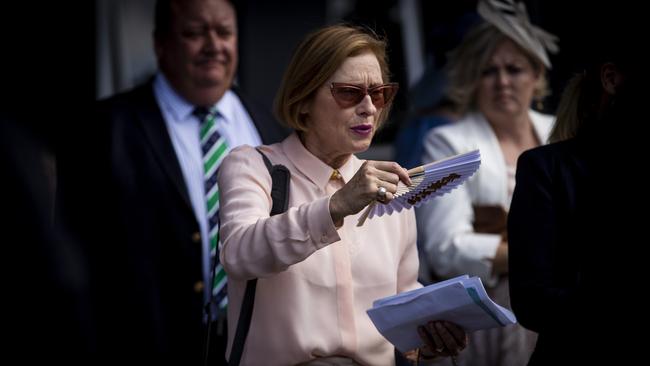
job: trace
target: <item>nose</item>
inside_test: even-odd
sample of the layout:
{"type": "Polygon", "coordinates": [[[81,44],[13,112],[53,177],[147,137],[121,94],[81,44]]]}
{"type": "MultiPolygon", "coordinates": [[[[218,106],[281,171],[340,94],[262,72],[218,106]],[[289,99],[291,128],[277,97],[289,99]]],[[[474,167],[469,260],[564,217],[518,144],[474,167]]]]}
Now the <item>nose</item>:
{"type": "Polygon", "coordinates": [[[510,84],[511,78],[510,80],[510,75],[504,70],[500,69],[497,74],[497,85],[502,86],[506,86],[510,84]]]}
{"type": "Polygon", "coordinates": [[[223,40],[215,31],[209,30],[211,31],[207,31],[204,37],[204,41],[203,45],[202,50],[207,53],[215,53],[221,50],[223,46],[223,40]]]}
{"type": "Polygon", "coordinates": [[[373,115],[377,113],[377,109],[373,103],[371,98],[369,94],[366,94],[362,100],[357,106],[357,110],[356,108],[358,114],[365,117],[373,115]]]}

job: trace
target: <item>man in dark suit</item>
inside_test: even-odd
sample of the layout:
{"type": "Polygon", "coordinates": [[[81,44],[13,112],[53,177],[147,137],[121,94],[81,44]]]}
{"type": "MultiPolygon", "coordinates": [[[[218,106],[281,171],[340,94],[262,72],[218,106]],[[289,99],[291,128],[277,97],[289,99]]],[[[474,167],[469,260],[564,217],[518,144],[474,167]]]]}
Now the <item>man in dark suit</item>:
{"type": "Polygon", "coordinates": [[[620,19],[633,26],[639,25],[628,17],[616,17],[615,10],[634,15],[628,8],[615,9],[608,6],[598,26],[604,34],[593,33],[583,38],[595,42],[592,54],[586,53],[584,71],[574,77],[565,91],[559,106],[556,124],[550,138],[551,144],[530,150],[521,155],[517,163],[516,186],[508,218],[510,290],[513,311],[523,326],[539,334],[535,350],[528,365],[556,365],[633,364],[647,353],[644,338],[633,335],[630,326],[642,328],[647,320],[645,303],[634,301],[648,260],[638,249],[639,239],[646,235],[646,217],[638,213],[646,190],[640,186],[636,172],[647,164],[639,159],[644,155],[634,149],[644,144],[637,139],[648,139],[634,126],[645,122],[647,97],[641,91],[646,89],[645,72],[648,57],[637,56],[637,31],[622,25],[612,27],[609,19],[620,19]]]}
{"type": "MultiPolygon", "coordinates": [[[[210,296],[210,266],[202,143],[199,135],[203,121],[194,113],[197,109],[218,110],[215,126],[229,149],[242,144],[256,145],[276,142],[285,137],[284,131],[267,112],[254,108],[232,84],[237,64],[237,27],[234,5],[226,0],[157,1],[154,37],[155,49],[160,71],[151,81],[130,91],[99,102],[96,117],[99,122],[93,129],[91,141],[82,148],[90,154],[62,165],[62,189],[69,220],[88,247],[97,333],[96,348],[102,356],[111,358],[134,354],[153,359],[170,356],[186,365],[197,364],[202,361],[207,325],[205,306],[210,296]]],[[[213,351],[224,361],[225,333],[219,326],[212,336],[213,351]]]]}

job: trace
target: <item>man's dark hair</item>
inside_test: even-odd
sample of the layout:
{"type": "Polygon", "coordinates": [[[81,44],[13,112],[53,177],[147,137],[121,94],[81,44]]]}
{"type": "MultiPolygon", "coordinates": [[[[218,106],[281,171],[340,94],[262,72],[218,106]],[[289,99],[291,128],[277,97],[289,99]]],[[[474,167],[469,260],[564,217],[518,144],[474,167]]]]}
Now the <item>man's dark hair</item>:
{"type": "Polygon", "coordinates": [[[154,38],[162,38],[166,37],[169,33],[172,20],[172,13],[171,4],[173,0],[157,0],[155,4],[154,34],[154,38]]]}

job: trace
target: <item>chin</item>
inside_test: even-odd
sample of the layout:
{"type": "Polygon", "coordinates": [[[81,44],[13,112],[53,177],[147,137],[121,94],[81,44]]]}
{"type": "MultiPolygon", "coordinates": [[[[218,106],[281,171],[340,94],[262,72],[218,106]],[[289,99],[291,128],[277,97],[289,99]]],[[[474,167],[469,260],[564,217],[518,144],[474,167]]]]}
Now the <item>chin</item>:
{"type": "Polygon", "coordinates": [[[507,104],[502,104],[495,107],[494,110],[501,114],[506,115],[515,115],[521,112],[521,108],[517,105],[507,104]]]}
{"type": "Polygon", "coordinates": [[[213,87],[221,85],[226,83],[226,77],[221,73],[217,73],[211,72],[213,73],[207,73],[200,75],[197,79],[197,84],[198,84],[204,87],[213,87]]]}
{"type": "Polygon", "coordinates": [[[353,145],[353,153],[355,154],[364,152],[369,149],[369,148],[371,144],[371,140],[366,141],[359,141],[354,144],[353,145]]]}

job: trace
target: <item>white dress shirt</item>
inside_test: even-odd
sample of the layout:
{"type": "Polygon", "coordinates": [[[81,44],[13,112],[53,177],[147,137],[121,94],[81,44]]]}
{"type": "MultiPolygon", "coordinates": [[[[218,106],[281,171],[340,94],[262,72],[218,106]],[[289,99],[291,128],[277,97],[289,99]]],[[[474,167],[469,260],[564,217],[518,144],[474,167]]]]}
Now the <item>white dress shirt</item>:
{"type": "MultiPolygon", "coordinates": [[[[203,260],[202,265],[204,283],[210,283],[210,272],[209,239],[206,206],[203,160],[200,139],[200,122],[193,112],[196,106],[187,101],[175,91],[162,73],[157,73],[153,84],[155,97],[160,108],[180,166],[188,192],[201,232],[203,260]]],[[[235,93],[228,90],[216,105],[219,112],[217,120],[217,129],[220,135],[226,139],[229,151],[233,148],[244,144],[254,146],[261,145],[261,139],[250,116],[235,93]]],[[[207,302],[211,286],[204,286],[204,294],[207,302]]]]}

